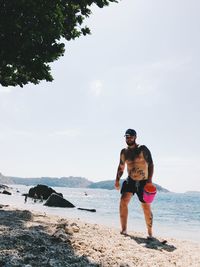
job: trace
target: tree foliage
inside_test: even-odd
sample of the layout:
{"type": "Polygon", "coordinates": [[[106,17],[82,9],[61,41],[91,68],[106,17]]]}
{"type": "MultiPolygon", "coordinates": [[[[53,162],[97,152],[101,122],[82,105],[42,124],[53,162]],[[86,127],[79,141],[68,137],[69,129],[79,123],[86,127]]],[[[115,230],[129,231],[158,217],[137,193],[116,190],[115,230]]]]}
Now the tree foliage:
{"type": "Polygon", "coordinates": [[[29,82],[37,84],[42,80],[51,81],[53,80],[49,63],[54,61],[64,54],[65,46],[61,39],[62,38],[68,41],[75,39],[83,35],[90,34],[90,29],[83,24],[85,19],[91,14],[91,5],[94,4],[101,8],[108,5],[111,2],[118,2],[115,0],[0,0],[0,84],[3,86],[14,86],[19,85],[22,87],[29,82]]]}

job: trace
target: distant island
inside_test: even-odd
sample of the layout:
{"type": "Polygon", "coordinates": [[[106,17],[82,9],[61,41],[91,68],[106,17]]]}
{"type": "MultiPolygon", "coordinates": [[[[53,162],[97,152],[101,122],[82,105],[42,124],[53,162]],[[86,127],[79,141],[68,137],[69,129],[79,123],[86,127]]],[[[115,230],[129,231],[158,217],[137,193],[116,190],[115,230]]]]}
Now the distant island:
{"type": "MultiPolygon", "coordinates": [[[[12,184],[18,184],[22,185],[33,186],[39,184],[48,185],[46,186],[55,187],[62,187],[79,188],[83,188],[104,189],[113,190],[115,181],[113,180],[109,180],[97,182],[93,182],[88,180],[88,179],[81,177],[72,177],[74,176],[57,178],[55,177],[51,177],[31,178],[23,178],[17,177],[5,176],[0,173],[0,184],[7,184],[5,185],[12,184]]],[[[163,192],[170,192],[170,191],[155,183],[154,183],[156,186],[158,191],[163,192]]],[[[123,181],[125,180],[121,180],[121,184],[123,181]]]]}
{"type": "Polygon", "coordinates": [[[187,191],[184,193],[189,194],[200,194],[200,191],[187,191]]]}

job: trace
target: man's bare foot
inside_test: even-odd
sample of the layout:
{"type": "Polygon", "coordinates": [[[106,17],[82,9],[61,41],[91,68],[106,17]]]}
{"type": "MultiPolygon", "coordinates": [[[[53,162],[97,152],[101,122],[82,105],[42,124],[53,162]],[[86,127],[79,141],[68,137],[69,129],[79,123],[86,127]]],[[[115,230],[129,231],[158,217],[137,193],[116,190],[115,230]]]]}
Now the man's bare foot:
{"type": "Polygon", "coordinates": [[[127,235],[127,231],[126,230],[122,230],[120,233],[120,234],[125,235],[127,235]]]}

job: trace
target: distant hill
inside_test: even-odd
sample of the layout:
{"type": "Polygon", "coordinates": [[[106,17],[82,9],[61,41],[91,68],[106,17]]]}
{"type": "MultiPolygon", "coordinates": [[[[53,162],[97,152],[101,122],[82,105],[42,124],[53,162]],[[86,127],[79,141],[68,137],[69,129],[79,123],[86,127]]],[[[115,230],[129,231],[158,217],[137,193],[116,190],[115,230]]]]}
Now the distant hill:
{"type": "Polygon", "coordinates": [[[0,184],[18,184],[30,186],[34,185],[41,184],[47,185],[53,187],[63,187],[82,188],[87,188],[92,182],[86,179],[87,178],[77,177],[72,177],[74,176],[57,178],[52,177],[30,178],[10,177],[2,176],[4,175],[0,174],[0,184]]]}
{"type": "Polygon", "coordinates": [[[184,193],[189,194],[200,194],[200,191],[187,191],[184,193]]]}
{"type": "Polygon", "coordinates": [[[0,173],[0,184],[14,184],[14,183],[11,177],[7,177],[3,175],[0,173]]]}
{"type": "MultiPolygon", "coordinates": [[[[5,176],[0,173],[0,184],[19,184],[23,185],[32,186],[39,184],[48,185],[46,186],[55,187],[60,187],[81,188],[92,188],[107,189],[111,190],[114,189],[114,185],[115,181],[111,180],[96,182],[89,181],[88,179],[81,177],[72,177],[74,176],[67,177],[63,177],[59,178],[51,177],[31,178],[27,178],[13,177],[5,176]]],[[[155,184],[157,188],[158,191],[165,192],[169,192],[168,190],[164,188],[159,185],[155,184]]],[[[121,180],[122,184],[123,180],[121,180]]]]}
{"type": "MultiPolygon", "coordinates": [[[[110,189],[110,190],[114,189],[115,180],[109,180],[105,181],[102,181],[90,184],[89,187],[90,188],[95,188],[110,189]]],[[[163,192],[170,192],[170,191],[166,189],[155,183],[154,184],[156,187],[158,191],[163,192]]],[[[123,179],[119,182],[122,184],[124,180],[123,179]]]]}
{"type": "Polygon", "coordinates": [[[115,181],[113,180],[105,180],[107,181],[102,181],[93,183],[89,185],[89,188],[96,188],[103,189],[107,189],[111,190],[114,189],[114,185],[115,181]]]}

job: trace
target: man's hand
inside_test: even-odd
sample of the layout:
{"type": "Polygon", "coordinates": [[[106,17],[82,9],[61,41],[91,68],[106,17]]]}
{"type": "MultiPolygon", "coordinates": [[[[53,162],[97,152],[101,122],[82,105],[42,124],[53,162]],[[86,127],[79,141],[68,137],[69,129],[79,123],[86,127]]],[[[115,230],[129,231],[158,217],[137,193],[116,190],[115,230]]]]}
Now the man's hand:
{"type": "Polygon", "coordinates": [[[120,190],[120,184],[118,180],[115,181],[115,186],[116,190],[120,190]]]}

